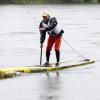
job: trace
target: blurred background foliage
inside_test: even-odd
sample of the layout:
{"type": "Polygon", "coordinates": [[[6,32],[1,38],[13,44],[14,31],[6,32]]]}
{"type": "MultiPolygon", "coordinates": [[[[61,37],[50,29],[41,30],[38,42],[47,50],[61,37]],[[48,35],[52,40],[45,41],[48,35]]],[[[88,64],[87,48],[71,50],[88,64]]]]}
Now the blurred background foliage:
{"type": "Polygon", "coordinates": [[[0,0],[0,4],[49,4],[47,3],[56,4],[63,4],[67,3],[65,4],[74,3],[81,3],[79,4],[84,3],[90,3],[95,4],[100,3],[100,0],[0,0]]]}

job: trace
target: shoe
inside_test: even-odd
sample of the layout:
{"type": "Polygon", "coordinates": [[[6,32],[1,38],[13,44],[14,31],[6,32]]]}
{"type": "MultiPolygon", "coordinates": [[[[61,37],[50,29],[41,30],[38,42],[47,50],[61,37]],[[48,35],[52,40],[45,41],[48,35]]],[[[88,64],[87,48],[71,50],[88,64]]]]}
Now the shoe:
{"type": "Polygon", "coordinates": [[[55,65],[56,67],[59,66],[59,62],[58,61],[55,65]]]}
{"type": "Polygon", "coordinates": [[[43,64],[42,67],[50,67],[52,66],[48,63],[50,62],[47,62],[43,64]]]}

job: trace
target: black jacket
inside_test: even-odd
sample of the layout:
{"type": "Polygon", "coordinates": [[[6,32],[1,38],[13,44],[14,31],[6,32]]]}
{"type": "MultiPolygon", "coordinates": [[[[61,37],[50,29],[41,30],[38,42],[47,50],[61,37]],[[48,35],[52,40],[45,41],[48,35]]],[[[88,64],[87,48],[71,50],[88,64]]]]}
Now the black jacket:
{"type": "MultiPolygon", "coordinates": [[[[40,43],[43,43],[45,39],[46,35],[46,32],[51,30],[56,27],[56,26],[58,23],[55,17],[52,17],[51,19],[50,17],[50,21],[48,18],[48,21],[46,23],[43,19],[41,22],[39,26],[39,28],[43,28],[42,22],[43,23],[47,24],[49,20],[50,22],[50,25],[47,25],[49,26],[44,29],[46,30],[41,33],[39,34],[41,34],[40,39],[40,43]]],[[[64,32],[65,31],[61,30],[60,34],[56,36],[61,36],[63,32],[64,34],[64,32]]]]}

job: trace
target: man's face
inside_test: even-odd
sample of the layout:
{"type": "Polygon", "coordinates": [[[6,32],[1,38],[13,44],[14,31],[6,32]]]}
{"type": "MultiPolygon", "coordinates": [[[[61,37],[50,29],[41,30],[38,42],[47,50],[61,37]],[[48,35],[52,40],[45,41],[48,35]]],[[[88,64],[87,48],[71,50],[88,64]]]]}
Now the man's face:
{"type": "Polygon", "coordinates": [[[48,20],[48,16],[42,16],[44,21],[47,21],[48,20]]]}

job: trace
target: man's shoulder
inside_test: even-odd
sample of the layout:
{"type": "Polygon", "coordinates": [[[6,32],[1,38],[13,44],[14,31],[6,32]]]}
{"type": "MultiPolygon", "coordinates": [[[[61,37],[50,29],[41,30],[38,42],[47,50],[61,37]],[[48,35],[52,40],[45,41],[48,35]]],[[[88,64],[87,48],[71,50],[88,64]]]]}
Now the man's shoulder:
{"type": "Polygon", "coordinates": [[[57,19],[54,17],[50,17],[50,22],[57,22],[57,19]]]}
{"type": "Polygon", "coordinates": [[[50,20],[56,19],[56,17],[50,17],[50,20]]]}

